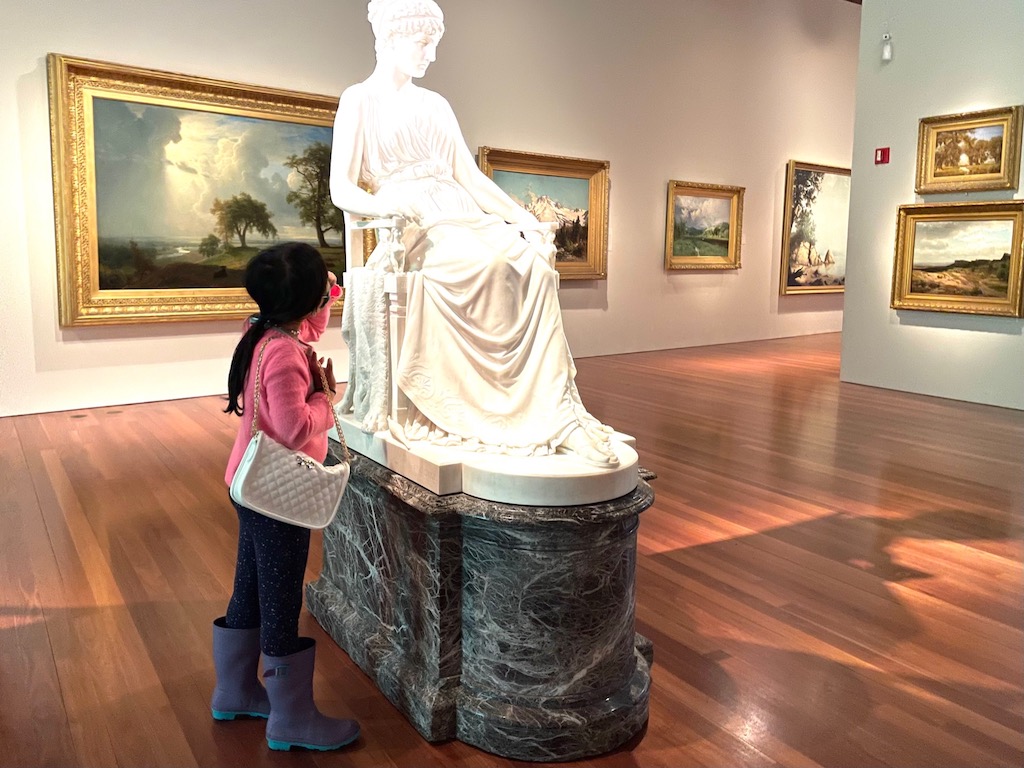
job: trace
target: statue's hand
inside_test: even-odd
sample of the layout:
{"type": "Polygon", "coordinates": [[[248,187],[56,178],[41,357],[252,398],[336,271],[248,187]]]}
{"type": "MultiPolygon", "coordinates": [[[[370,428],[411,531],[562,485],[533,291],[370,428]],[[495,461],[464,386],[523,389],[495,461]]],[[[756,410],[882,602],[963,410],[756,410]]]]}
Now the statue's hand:
{"type": "Polygon", "coordinates": [[[414,210],[402,202],[382,197],[375,201],[377,204],[377,209],[374,213],[373,218],[380,219],[387,219],[404,220],[403,223],[414,222],[419,218],[414,210]]]}
{"type": "Polygon", "coordinates": [[[523,229],[523,238],[544,258],[547,260],[550,266],[554,267],[555,263],[556,249],[554,242],[554,236],[553,225],[549,228],[544,228],[544,225],[540,225],[537,229],[523,229]]]}
{"type": "Polygon", "coordinates": [[[539,250],[543,249],[545,245],[545,239],[542,233],[536,231],[526,230],[522,232],[523,238],[535,248],[539,250]]]}

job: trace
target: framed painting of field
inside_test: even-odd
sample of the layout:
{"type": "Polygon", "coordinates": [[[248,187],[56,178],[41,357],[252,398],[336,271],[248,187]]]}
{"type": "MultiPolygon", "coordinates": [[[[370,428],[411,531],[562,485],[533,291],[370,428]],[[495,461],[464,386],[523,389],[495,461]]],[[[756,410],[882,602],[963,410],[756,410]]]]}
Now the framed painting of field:
{"type": "Polygon", "coordinates": [[[740,265],[741,237],[744,188],[740,187],[671,180],[668,185],[665,262],[666,270],[738,269],[740,265]]]}
{"type": "Polygon", "coordinates": [[[548,222],[555,225],[556,267],[562,279],[606,279],[609,195],[609,162],[499,149],[484,146],[479,148],[478,161],[481,170],[505,192],[542,222],[548,222]]]}
{"type": "Polygon", "coordinates": [[[241,284],[247,259],[271,242],[281,239],[306,241],[319,248],[330,268],[340,275],[344,268],[343,217],[328,199],[327,182],[336,98],[253,86],[50,54],[48,60],[60,323],[64,326],[216,319],[244,316],[255,309],[241,284]]]}
{"type": "Polygon", "coordinates": [[[850,169],[807,163],[791,160],[787,166],[781,259],[780,294],[826,293],[843,292],[845,285],[847,236],[850,194],[850,169]]]}
{"type": "Polygon", "coordinates": [[[1024,277],[1022,262],[1022,238],[1024,234],[1024,200],[994,202],[942,203],[906,205],[899,207],[891,306],[895,309],[904,309],[1022,317],[1022,284],[1024,277]]]}
{"type": "Polygon", "coordinates": [[[917,167],[915,191],[922,194],[946,192],[1016,189],[1019,183],[1021,140],[1021,105],[1005,108],[924,118],[919,123],[917,167]]]}

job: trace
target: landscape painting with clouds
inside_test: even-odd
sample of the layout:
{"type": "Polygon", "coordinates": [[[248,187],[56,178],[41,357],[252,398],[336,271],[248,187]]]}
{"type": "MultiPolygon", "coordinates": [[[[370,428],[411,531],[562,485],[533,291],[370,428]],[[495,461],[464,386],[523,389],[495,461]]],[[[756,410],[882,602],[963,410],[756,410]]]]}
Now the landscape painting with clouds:
{"type": "Polygon", "coordinates": [[[682,195],[676,195],[673,202],[673,229],[672,256],[696,256],[700,257],[725,256],[729,251],[731,202],[729,198],[682,195]]]}
{"type": "Polygon", "coordinates": [[[821,167],[792,163],[790,198],[791,222],[787,240],[784,289],[828,289],[841,290],[845,284],[847,235],[850,193],[850,174],[848,170],[828,170],[821,167]]]}
{"type": "Polygon", "coordinates": [[[320,248],[331,269],[343,271],[343,218],[328,198],[331,127],[100,98],[93,99],[96,211],[100,289],[240,288],[245,264],[256,252],[275,240],[302,240],[320,248]]]}
{"type": "Polygon", "coordinates": [[[1010,220],[990,220],[960,221],[941,220],[916,222],[914,232],[911,292],[918,294],[1007,298],[1009,283],[1010,255],[1012,250],[1014,222],[1010,220]]]}

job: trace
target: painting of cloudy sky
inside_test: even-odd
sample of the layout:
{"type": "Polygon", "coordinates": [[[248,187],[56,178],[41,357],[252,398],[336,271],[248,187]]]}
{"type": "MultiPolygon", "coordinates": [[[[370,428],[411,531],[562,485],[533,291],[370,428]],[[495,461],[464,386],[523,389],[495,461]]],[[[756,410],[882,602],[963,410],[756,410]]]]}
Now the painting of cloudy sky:
{"type": "Polygon", "coordinates": [[[244,192],[267,205],[280,239],[310,239],[312,228],[300,223],[297,209],[286,201],[287,194],[297,183],[293,170],[282,165],[290,155],[300,155],[314,142],[331,143],[331,128],[201,111],[98,98],[92,100],[94,121],[97,225],[99,239],[148,239],[197,241],[215,230],[215,221],[210,209],[215,199],[225,200],[244,192]]]}
{"type": "Polygon", "coordinates": [[[950,267],[955,261],[972,260],[998,261],[1012,250],[1013,236],[1013,220],[948,221],[920,221],[916,223],[914,239],[913,264],[915,268],[950,267]]]}

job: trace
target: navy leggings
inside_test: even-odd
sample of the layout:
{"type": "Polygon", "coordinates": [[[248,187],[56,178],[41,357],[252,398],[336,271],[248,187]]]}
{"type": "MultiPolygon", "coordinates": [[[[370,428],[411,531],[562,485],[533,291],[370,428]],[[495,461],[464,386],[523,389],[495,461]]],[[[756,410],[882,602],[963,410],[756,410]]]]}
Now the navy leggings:
{"type": "Polygon", "coordinates": [[[275,520],[232,502],[238,514],[239,524],[238,548],[233,592],[228,605],[225,622],[228,628],[239,629],[260,628],[260,643],[263,654],[276,657],[286,656],[304,649],[309,644],[301,642],[298,636],[298,620],[302,605],[303,580],[309,549],[310,533],[308,529],[275,520]]]}

